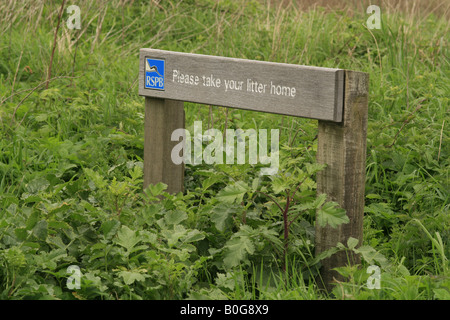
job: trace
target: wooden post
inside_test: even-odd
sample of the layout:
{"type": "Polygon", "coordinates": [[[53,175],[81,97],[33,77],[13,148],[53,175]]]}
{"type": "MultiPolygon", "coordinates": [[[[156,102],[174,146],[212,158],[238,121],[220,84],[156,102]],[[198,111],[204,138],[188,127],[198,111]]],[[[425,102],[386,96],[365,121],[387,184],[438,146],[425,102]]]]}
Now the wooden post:
{"type": "MultiPolygon", "coordinates": [[[[362,245],[363,232],[364,195],[365,179],[366,142],[368,110],[368,74],[345,70],[345,76],[343,122],[339,123],[327,121],[319,121],[317,162],[327,164],[327,168],[317,174],[317,194],[326,193],[329,201],[336,201],[346,212],[350,222],[342,225],[335,229],[328,226],[320,227],[316,222],[316,234],[315,238],[316,254],[335,246],[339,242],[346,244],[349,237],[359,239],[359,245],[362,245]]],[[[355,256],[348,258],[345,252],[339,252],[323,260],[321,273],[323,283],[328,291],[332,288],[333,278],[342,279],[338,273],[332,269],[336,267],[359,263],[359,257],[355,256]]]]}
{"type": "Polygon", "coordinates": [[[171,134],[176,129],[185,127],[185,122],[184,105],[183,101],[177,101],[169,99],[164,99],[145,97],[145,133],[144,156],[144,189],[150,184],[154,184],[162,182],[168,185],[167,192],[172,193],[183,192],[184,168],[184,164],[176,165],[171,160],[171,152],[174,146],[180,142],[177,141],[171,142],[171,134]]]}

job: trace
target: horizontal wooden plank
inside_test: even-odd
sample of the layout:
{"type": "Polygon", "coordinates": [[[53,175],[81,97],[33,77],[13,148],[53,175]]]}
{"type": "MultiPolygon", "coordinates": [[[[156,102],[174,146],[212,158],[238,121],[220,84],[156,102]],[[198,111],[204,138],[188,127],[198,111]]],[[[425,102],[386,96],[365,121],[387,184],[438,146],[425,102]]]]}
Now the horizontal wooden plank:
{"type": "Polygon", "coordinates": [[[278,63],[168,51],[144,48],[140,50],[139,94],[143,96],[192,102],[211,105],[223,106],[272,113],[338,122],[342,122],[342,117],[344,82],[344,70],[278,63]]]}

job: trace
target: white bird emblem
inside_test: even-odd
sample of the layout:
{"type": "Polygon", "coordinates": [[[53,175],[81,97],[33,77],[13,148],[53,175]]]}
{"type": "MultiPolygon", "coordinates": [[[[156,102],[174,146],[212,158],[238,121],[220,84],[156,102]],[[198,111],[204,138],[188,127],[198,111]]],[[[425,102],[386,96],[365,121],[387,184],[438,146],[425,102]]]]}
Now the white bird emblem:
{"type": "Polygon", "coordinates": [[[145,68],[146,72],[156,72],[161,78],[162,76],[158,71],[157,67],[155,66],[150,66],[148,62],[148,60],[146,60],[145,68]]]}

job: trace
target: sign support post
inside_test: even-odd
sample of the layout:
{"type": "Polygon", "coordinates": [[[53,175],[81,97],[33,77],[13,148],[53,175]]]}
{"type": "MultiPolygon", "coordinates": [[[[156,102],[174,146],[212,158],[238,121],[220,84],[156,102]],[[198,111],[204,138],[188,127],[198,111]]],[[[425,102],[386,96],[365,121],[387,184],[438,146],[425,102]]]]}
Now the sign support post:
{"type": "Polygon", "coordinates": [[[171,152],[177,142],[171,141],[171,134],[176,129],[185,127],[185,120],[184,105],[183,101],[176,101],[174,100],[145,97],[145,115],[144,160],[144,189],[150,184],[156,184],[160,181],[168,185],[166,192],[173,193],[183,192],[184,174],[184,163],[177,165],[171,161],[171,152]]]}
{"type": "MultiPolygon", "coordinates": [[[[325,121],[319,121],[319,125],[317,157],[317,162],[328,164],[325,169],[317,173],[317,194],[326,193],[329,201],[335,201],[345,210],[350,222],[334,228],[328,226],[322,227],[316,223],[315,244],[317,254],[336,246],[339,241],[346,246],[350,236],[359,240],[358,246],[362,245],[363,233],[364,200],[365,180],[366,144],[368,109],[368,75],[364,73],[345,70],[345,88],[343,118],[341,123],[325,121]]],[[[338,273],[331,269],[349,264],[360,264],[359,256],[350,254],[348,257],[346,252],[339,252],[322,261],[322,280],[327,290],[331,290],[331,284],[334,278],[338,280],[342,279],[338,273]]]]}

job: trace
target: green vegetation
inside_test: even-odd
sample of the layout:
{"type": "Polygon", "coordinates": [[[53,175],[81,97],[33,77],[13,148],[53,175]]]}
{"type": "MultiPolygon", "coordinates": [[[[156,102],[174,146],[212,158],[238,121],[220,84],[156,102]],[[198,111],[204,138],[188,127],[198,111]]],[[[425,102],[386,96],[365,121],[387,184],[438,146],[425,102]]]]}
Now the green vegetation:
{"type": "Polygon", "coordinates": [[[420,16],[382,11],[382,29],[368,30],[365,25],[368,15],[364,12],[327,11],[319,7],[306,11],[254,1],[206,0],[166,1],[82,1],[77,2],[81,10],[81,30],[69,30],[65,24],[69,14],[64,11],[58,31],[56,26],[62,1],[1,1],[0,12],[0,299],[399,299],[450,299],[449,242],[450,231],[449,204],[450,179],[449,114],[450,73],[448,45],[449,21],[432,13],[420,16]],[[337,284],[329,295],[319,290],[318,270],[322,257],[314,257],[314,216],[319,209],[321,223],[344,224],[346,216],[335,206],[315,196],[315,173],[322,168],[315,163],[317,121],[192,104],[185,104],[187,128],[197,119],[218,129],[280,129],[280,175],[259,177],[260,165],[212,165],[186,166],[185,194],[167,195],[161,183],[142,190],[144,102],[137,92],[138,52],[141,47],[288,63],[359,70],[370,73],[370,85],[364,244],[356,249],[353,239],[333,249],[354,251],[362,256],[362,264],[338,269],[348,280],[337,284]],[[67,289],[69,265],[81,267],[81,289],[67,289]],[[381,289],[368,289],[369,265],[381,267],[381,289]],[[51,78],[45,90],[50,63],[52,67],[51,78]],[[284,222],[289,223],[289,235],[285,238],[284,222]],[[56,29],[55,50],[52,54],[56,29]]]}

